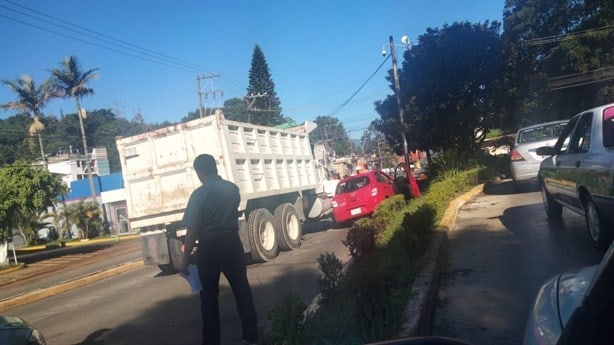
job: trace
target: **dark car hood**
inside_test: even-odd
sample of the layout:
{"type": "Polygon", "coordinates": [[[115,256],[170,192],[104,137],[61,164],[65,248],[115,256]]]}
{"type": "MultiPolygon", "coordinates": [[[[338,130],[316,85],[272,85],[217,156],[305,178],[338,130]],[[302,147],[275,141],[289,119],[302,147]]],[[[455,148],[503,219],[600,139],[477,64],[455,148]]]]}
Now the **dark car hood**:
{"type": "Polygon", "coordinates": [[[584,297],[599,265],[595,265],[574,271],[561,274],[547,281],[540,289],[532,308],[525,332],[525,335],[523,344],[556,344],[561,334],[562,329],[569,319],[574,310],[581,304],[584,297]]]}
{"type": "Polygon", "coordinates": [[[18,317],[10,316],[0,316],[0,344],[5,345],[22,345],[41,344],[45,344],[44,338],[40,332],[34,329],[26,322],[18,317]]]}

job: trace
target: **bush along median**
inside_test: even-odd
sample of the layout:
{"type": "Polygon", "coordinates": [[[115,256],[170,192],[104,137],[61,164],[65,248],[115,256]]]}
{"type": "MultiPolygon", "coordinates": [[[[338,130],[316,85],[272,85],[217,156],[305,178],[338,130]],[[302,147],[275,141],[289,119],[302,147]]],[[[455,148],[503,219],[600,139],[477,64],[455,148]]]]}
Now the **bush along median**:
{"type": "Polygon", "coordinates": [[[435,229],[452,200],[481,182],[496,175],[502,159],[489,159],[489,164],[463,170],[450,169],[440,172],[420,198],[407,200],[401,195],[397,195],[382,202],[371,217],[358,220],[352,226],[344,242],[348,248],[352,259],[348,268],[343,271],[341,262],[332,254],[322,254],[317,261],[322,272],[319,281],[320,295],[317,299],[317,308],[309,307],[295,295],[289,295],[285,300],[270,311],[271,328],[262,338],[264,344],[361,344],[392,339],[398,330],[411,289],[411,284],[420,268],[420,260],[432,237],[435,229]]]}

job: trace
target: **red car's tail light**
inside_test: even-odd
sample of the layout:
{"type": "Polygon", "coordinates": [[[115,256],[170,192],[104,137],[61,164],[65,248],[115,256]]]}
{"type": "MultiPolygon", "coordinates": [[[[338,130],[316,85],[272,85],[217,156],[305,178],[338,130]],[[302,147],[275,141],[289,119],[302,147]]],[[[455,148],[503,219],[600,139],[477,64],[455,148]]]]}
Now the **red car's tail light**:
{"type": "Polygon", "coordinates": [[[375,197],[376,196],[378,192],[377,188],[372,188],[371,193],[371,197],[375,197]]]}
{"type": "Polygon", "coordinates": [[[516,150],[512,150],[510,159],[512,160],[510,161],[520,161],[524,160],[524,159],[521,154],[517,151],[516,150]]]}

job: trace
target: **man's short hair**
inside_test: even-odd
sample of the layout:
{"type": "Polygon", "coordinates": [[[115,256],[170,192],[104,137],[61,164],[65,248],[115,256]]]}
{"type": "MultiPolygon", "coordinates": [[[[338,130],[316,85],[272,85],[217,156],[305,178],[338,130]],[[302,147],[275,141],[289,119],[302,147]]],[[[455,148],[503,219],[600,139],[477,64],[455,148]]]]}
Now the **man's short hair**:
{"type": "Polygon", "coordinates": [[[197,173],[206,176],[217,175],[218,171],[214,157],[208,154],[202,154],[198,155],[194,161],[193,166],[197,173]]]}

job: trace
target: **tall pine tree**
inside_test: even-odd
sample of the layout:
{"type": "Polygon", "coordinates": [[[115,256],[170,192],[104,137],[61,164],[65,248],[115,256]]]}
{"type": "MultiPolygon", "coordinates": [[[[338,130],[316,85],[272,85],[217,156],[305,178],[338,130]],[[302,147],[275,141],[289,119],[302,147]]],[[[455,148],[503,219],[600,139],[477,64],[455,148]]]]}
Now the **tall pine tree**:
{"type": "Polygon", "coordinates": [[[277,97],[267,62],[259,45],[255,45],[253,53],[251,67],[249,73],[249,84],[246,99],[248,106],[248,112],[249,116],[248,121],[254,124],[273,126],[283,123],[284,119],[281,113],[282,111],[280,104],[279,98],[277,97]]]}

